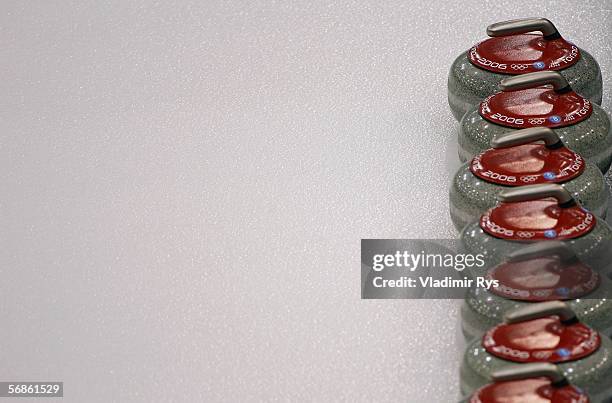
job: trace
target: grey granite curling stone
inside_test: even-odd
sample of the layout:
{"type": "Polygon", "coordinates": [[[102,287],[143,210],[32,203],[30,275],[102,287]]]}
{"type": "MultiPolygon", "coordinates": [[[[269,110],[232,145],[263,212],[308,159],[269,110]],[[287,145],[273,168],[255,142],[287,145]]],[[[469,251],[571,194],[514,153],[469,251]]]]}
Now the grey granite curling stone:
{"type": "Polygon", "coordinates": [[[510,75],[514,75],[543,70],[559,70],[576,91],[597,104],[602,104],[602,75],[598,64],[590,54],[562,38],[555,27],[549,20],[541,18],[498,22],[488,27],[487,34],[491,37],[479,43],[456,58],[451,67],[448,79],[448,102],[454,117],[459,121],[466,112],[479,104],[481,100],[498,91],[499,83],[510,75]],[[529,32],[539,32],[542,34],[529,34],[529,32]]]}

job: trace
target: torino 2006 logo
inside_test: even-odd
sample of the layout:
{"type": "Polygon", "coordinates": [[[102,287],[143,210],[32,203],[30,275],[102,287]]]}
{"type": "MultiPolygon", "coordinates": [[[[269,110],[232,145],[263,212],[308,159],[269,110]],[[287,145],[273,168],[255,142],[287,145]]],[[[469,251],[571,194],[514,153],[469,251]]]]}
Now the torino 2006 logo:
{"type": "Polygon", "coordinates": [[[495,340],[494,335],[496,328],[488,330],[484,335],[482,343],[485,348],[489,348],[498,353],[504,355],[522,359],[524,360],[528,359],[530,355],[528,351],[523,351],[511,348],[504,345],[498,345],[497,341],[495,340]]]}
{"type": "Polygon", "coordinates": [[[503,235],[508,237],[512,237],[514,235],[514,231],[501,226],[491,220],[489,215],[488,214],[483,217],[483,219],[484,223],[487,228],[488,229],[493,233],[503,235]]]}
{"type": "Polygon", "coordinates": [[[578,57],[579,57],[579,49],[575,46],[573,44],[571,50],[569,54],[559,59],[559,63],[563,63],[567,64],[572,62],[573,61],[578,57]]]}
{"type": "Polygon", "coordinates": [[[578,115],[583,116],[587,115],[591,110],[591,107],[592,109],[591,103],[588,99],[584,98],[583,101],[583,105],[581,109],[576,112],[578,115]]]}
{"type": "Polygon", "coordinates": [[[482,170],[484,171],[480,172],[481,176],[487,178],[489,178],[493,180],[496,180],[509,183],[516,183],[517,179],[516,180],[516,176],[507,175],[498,173],[490,170],[485,170],[487,171],[482,170]]]}
{"type": "Polygon", "coordinates": [[[573,154],[574,160],[574,161],[569,163],[571,164],[570,165],[565,167],[557,176],[558,177],[562,177],[567,176],[571,173],[578,173],[582,169],[584,165],[584,161],[582,157],[576,153],[573,154]]]}
{"type": "Polygon", "coordinates": [[[494,68],[502,70],[507,70],[508,64],[495,62],[486,58],[485,58],[478,54],[476,47],[472,47],[470,51],[470,59],[475,62],[483,66],[488,67],[494,68]]]}
{"type": "Polygon", "coordinates": [[[490,100],[495,94],[492,94],[483,100],[480,105],[480,113],[484,115],[485,114],[490,113],[491,111],[489,104],[490,100]]]}
{"type": "Polygon", "coordinates": [[[566,236],[575,233],[587,230],[592,224],[593,222],[594,217],[591,213],[587,213],[584,218],[583,221],[576,225],[569,228],[567,228],[561,231],[560,235],[566,236]]]}
{"type": "Polygon", "coordinates": [[[525,360],[529,359],[530,355],[529,352],[519,350],[510,348],[510,347],[505,346],[502,345],[494,347],[493,348],[492,350],[500,354],[511,357],[520,359],[525,360]]]}
{"type": "Polygon", "coordinates": [[[511,117],[497,112],[489,116],[491,117],[489,118],[493,119],[510,124],[523,125],[525,122],[523,118],[519,118],[511,117]]]}

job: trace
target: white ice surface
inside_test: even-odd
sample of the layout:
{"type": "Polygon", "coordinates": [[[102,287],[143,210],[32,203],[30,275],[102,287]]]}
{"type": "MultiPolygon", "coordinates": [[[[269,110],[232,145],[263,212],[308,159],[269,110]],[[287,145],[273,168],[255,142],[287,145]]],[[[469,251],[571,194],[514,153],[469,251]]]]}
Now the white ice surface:
{"type": "Polygon", "coordinates": [[[592,53],[601,63],[606,87],[604,107],[610,108],[612,5],[611,1],[549,2],[315,1],[3,1],[0,5],[0,355],[0,380],[64,380],[66,402],[306,400],[453,402],[458,394],[457,369],[461,353],[457,335],[457,303],[448,301],[360,301],[360,238],[440,238],[454,236],[447,210],[447,184],[457,163],[455,152],[456,125],[446,105],[446,75],[453,58],[483,36],[487,23],[526,16],[548,16],[564,35],[592,53]]]}

